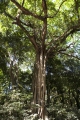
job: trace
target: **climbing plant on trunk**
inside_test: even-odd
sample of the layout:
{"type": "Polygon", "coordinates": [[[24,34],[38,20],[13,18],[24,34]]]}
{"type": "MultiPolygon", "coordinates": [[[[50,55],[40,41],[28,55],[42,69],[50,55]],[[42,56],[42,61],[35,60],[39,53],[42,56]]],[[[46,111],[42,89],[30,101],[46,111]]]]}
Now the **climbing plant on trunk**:
{"type": "Polygon", "coordinates": [[[21,28],[26,34],[26,40],[29,40],[32,44],[34,47],[36,56],[35,60],[34,69],[33,88],[33,98],[34,104],[38,104],[40,106],[34,111],[37,112],[39,118],[41,118],[44,120],[45,120],[46,112],[45,105],[45,101],[46,83],[46,63],[49,57],[53,55],[54,56],[62,52],[65,52],[70,46],[66,45],[65,49],[64,47],[64,43],[68,37],[69,36],[73,34],[75,32],[80,30],[79,6],[78,1],[74,0],[68,2],[67,0],[44,0],[32,0],[34,1],[26,0],[10,0],[9,6],[11,5],[15,7],[11,8],[11,6],[8,11],[4,11],[5,15],[12,19],[13,20],[13,24],[15,24],[21,28]]]}

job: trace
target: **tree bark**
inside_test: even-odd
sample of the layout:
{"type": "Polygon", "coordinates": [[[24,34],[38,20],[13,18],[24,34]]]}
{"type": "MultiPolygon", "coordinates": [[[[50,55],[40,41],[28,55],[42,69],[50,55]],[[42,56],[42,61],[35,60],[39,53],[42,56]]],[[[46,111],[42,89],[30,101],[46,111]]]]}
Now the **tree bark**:
{"type": "Polygon", "coordinates": [[[45,113],[46,115],[45,110],[46,112],[45,107],[45,99],[46,85],[46,80],[45,82],[46,78],[46,71],[45,73],[46,65],[46,54],[43,53],[43,50],[40,50],[42,51],[36,54],[36,59],[34,67],[34,73],[33,86],[33,90],[34,104],[39,106],[33,111],[37,112],[39,118],[42,118],[40,119],[45,120],[45,113]]]}
{"type": "Polygon", "coordinates": [[[12,89],[14,89],[18,87],[17,81],[18,83],[18,70],[17,65],[13,63],[15,61],[11,60],[9,72],[11,85],[12,85],[12,89]]]}
{"type": "Polygon", "coordinates": [[[16,78],[14,74],[14,68],[13,61],[11,61],[9,73],[10,77],[11,85],[12,83],[12,88],[16,88],[15,87],[17,83],[16,82],[16,78]]]}

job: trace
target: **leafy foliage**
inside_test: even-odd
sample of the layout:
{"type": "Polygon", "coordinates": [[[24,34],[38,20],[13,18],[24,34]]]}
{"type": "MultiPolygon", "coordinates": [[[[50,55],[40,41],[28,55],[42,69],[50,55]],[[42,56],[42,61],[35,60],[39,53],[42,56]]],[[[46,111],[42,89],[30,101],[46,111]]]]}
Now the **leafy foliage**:
{"type": "Polygon", "coordinates": [[[10,1],[11,0],[0,0],[0,13],[3,13],[6,9],[6,8],[8,5],[10,1]]]}
{"type": "Polygon", "coordinates": [[[24,120],[22,119],[26,117],[26,119],[27,119],[31,113],[30,109],[31,107],[30,103],[29,105],[30,98],[31,100],[30,95],[26,95],[26,93],[21,93],[18,89],[17,92],[14,90],[12,90],[12,91],[7,94],[8,95],[5,94],[1,96],[0,97],[2,102],[0,106],[1,106],[0,109],[0,119],[3,120],[3,119],[6,120],[12,120],[10,119],[17,120],[17,119],[24,120]]]}

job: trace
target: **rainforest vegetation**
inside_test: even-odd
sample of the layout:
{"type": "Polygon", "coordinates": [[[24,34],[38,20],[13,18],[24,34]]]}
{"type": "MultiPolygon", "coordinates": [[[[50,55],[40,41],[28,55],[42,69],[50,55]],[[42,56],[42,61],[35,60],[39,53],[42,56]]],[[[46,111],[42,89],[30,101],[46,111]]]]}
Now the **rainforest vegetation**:
{"type": "Polygon", "coordinates": [[[0,120],[80,120],[80,0],[0,0],[0,120]]]}

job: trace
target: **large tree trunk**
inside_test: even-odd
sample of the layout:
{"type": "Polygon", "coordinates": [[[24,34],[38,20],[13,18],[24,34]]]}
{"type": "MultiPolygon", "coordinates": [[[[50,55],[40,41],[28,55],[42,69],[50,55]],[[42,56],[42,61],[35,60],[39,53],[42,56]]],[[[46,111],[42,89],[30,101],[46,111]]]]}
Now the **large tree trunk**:
{"type": "Polygon", "coordinates": [[[46,112],[45,107],[45,99],[46,85],[46,80],[45,82],[46,78],[46,69],[45,71],[46,67],[46,56],[47,55],[43,54],[42,50],[41,52],[36,54],[36,59],[34,67],[34,77],[33,86],[33,90],[34,104],[39,106],[35,109],[35,112],[37,112],[39,118],[43,119],[44,120],[45,120],[45,114],[46,116],[45,110],[46,112]]]}

